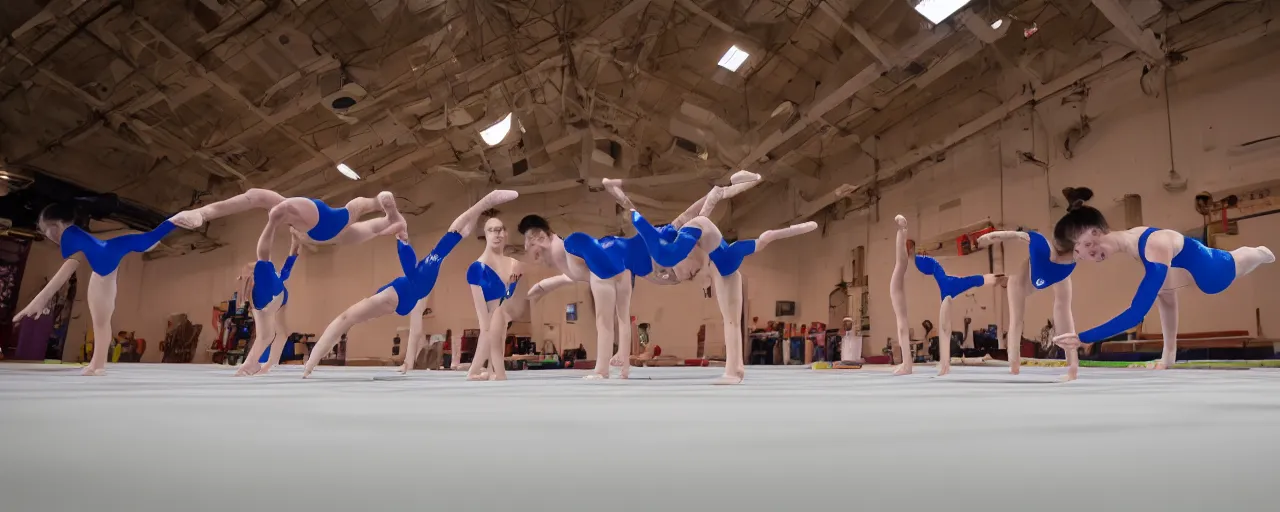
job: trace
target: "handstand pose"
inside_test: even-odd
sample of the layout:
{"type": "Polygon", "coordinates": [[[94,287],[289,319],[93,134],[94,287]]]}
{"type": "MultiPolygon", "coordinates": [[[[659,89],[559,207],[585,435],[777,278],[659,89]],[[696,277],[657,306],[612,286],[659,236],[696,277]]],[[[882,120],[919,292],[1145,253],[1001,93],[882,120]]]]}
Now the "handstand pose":
{"type": "MultiPolygon", "coordinates": [[[[481,213],[497,205],[517,198],[517,192],[500,190],[491,192],[480,201],[454,220],[449,229],[429,255],[419,261],[408,239],[407,231],[401,230],[397,235],[397,251],[404,275],[383,286],[372,296],[358,302],[340,314],[327,326],[310,355],[303,370],[303,378],[308,377],[321,360],[350,328],[356,324],[393,313],[403,316],[409,315],[420,308],[436,282],[441,262],[464,237],[469,235],[481,213]]],[[[413,332],[414,324],[420,326],[420,320],[411,319],[410,340],[422,334],[413,332]]]]}
{"type": "Polygon", "coordinates": [[[1159,309],[1164,345],[1162,359],[1153,365],[1157,369],[1166,369],[1172,365],[1176,357],[1178,327],[1177,322],[1178,307],[1177,290],[1193,284],[1206,294],[1216,294],[1225,290],[1237,279],[1248,274],[1261,265],[1275,262],[1275,255],[1266,247],[1242,247],[1229,252],[1207,247],[1195,238],[1187,237],[1176,231],[1149,227],[1138,227],[1124,231],[1111,231],[1101,211],[1084,204],[1093,194],[1088,188],[1064,190],[1070,202],[1068,212],[1055,226],[1055,243],[1074,252],[1075,259],[1100,262],[1115,253],[1126,254],[1142,262],[1145,269],[1145,274],[1128,308],[1116,317],[1096,327],[1077,334],[1068,332],[1054,338],[1054,342],[1071,352],[1082,344],[1106,340],[1140,324],[1154,303],[1159,309]]]}
{"type": "MultiPolygon", "coordinates": [[[[39,214],[37,225],[44,236],[61,247],[61,255],[66,260],[58,271],[24,309],[18,312],[12,320],[16,323],[24,317],[38,318],[48,313],[46,309],[53,296],[70,278],[78,268],[80,262],[72,257],[82,252],[92,271],[88,286],[88,297],[94,340],[112,340],[111,318],[114,312],[117,289],[117,270],[122,259],[128,254],[146,252],[158,244],[161,239],[175,229],[175,224],[167,219],[150,232],[123,235],[101,241],[75,224],[76,210],[69,205],[55,204],[45,207],[39,214]]],[[[105,366],[110,348],[110,342],[96,343],[89,365],[83,370],[83,376],[105,376],[105,366]]]]}
{"type": "Polygon", "coordinates": [[[290,252],[278,275],[270,261],[258,261],[253,265],[251,291],[250,297],[255,328],[255,340],[245,356],[245,360],[237,371],[236,376],[265,375],[279,362],[283,350],[284,342],[271,351],[266,365],[259,363],[262,355],[277,341],[281,341],[289,335],[284,322],[284,309],[288,302],[289,295],[284,283],[288,280],[293,266],[297,258],[300,242],[294,237],[291,246],[290,252]]]}

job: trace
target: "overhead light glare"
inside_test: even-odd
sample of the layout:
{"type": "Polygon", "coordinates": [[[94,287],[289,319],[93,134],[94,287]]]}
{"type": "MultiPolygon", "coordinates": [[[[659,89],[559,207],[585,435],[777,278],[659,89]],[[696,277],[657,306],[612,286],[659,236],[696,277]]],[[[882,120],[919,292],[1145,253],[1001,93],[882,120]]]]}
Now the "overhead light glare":
{"type": "Polygon", "coordinates": [[[339,163],[337,166],[337,170],[343,175],[348,178],[352,180],[359,180],[360,176],[350,167],[344,163],[339,163]]]}
{"type": "Polygon", "coordinates": [[[994,29],[999,29],[1003,24],[1003,19],[998,19],[990,25],[994,29]]]}
{"type": "Polygon", "coordinates": [[[730,71],[736,72],[749,56],[748,53],[735,46],[731,46],[725,53],[719,61],[718,65],[730,71]]]}
{"type": "Polygon", "coordinates": [[[920,0],[912,7],[919,13],[935,25],[939,24],[955,13],[970,2],[967,0],[920,0]]]}
{"type": "Polygon", "coordinates": [[[480,132],[481,138],[487,145],[492,146],[497,144],[505,138],[511,129],[512,113],[509,113],[494,124],[480,132]]]}

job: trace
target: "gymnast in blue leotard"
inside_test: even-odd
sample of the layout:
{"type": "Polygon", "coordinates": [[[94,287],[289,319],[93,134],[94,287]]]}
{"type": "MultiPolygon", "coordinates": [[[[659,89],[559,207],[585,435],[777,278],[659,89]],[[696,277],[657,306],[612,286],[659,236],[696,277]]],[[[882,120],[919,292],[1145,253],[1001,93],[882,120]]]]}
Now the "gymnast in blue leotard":
{"type": "Polygon", "coordinates": [[[289,254],[278,275],[273,263],[269,261],[257,261],[254,265],[252,275],[252,286],[249,299],[252,306],[255,323],[255,336],[243,362],[237,370],[235,376],[266,375],[279,361],[282,353],[281,346],[277,346],[277,350],[272,350],[265,364],[261,363],[263,353],[268,351],[277,341],[281,341],[290,333],[285,326],[283,308],[287,305],[289,296],[285,283],[289,278],[300,248],[299,240],[295,236],[289,254]]]}
{"type": "MultiPolygon", "coordinates": [[[[1017,239],[1027,242],[1029,246],[1027,266],[1016,266],[1010,277],[1007,291],[1009,319],[1008,339],[1019,340],[1023,333],[1026,298],[1039,290],[1050,288],[1053,294],[1053,327],[1061,331],[1074,331],[1074,321],[1071,310],[1071,288],[1069,279],[1076,266],[1069,252],[1058,251],[1039,231],[996,231],[984,235],[977,241],[978,247],[986,247],[996,242],[1017,239]]],[[[1020,343],[1009,343],[1007,351],[1010,373],[1016,375],[1020,373],[1020,343]]],[[[1068,358],[1074,358],[1076,354],[1070,351],[1068,358]]]]}
{"type": "Polygon", "coordinates": [[[942,299],[953,299],[972,289],[983,286],[987,280],[983,275],[973,275],[961,277],[949,276],[937,260],[929,256],[917,254],[914,258],[916,268],[923,274],[931,276],[937,285],[942,299]]]}
{"type": "Polygon", "coordinates": [[[356,303],[340,314],[324,330],[304,367],[303,376],[307,377],[344,334],[356,324],[393,313],[409,319],[409,349],[406,353],[406,365],[400,369],[407,372],[416,354],[419,339],[423,336],[421,329],[421,318],[426,310],[426,298],[431,292],[439,276],[440,265],[462,239],[469,235],[482,212],[519,196],[513,191],[493,191],[453,221],[448,230],[428,255],[420,260],[409,243],[407,232],[398,233],[396,247],[397,259],[403,275],[378,289],[375,294],[356,303]]]}
{"type": "Polygon", "coordinates": [[[1145,272],[1129,307],[1114,318],[1098,326],[1075,335],[1068,333],[1054,340],[1066,347],[1073,347],[1076,342],[1091,343],[1106,340],[1138,325],[1158,299],[1165,344],[1162,360],[1155,366],[1168,368],[1176,356],[1177,289],[1193,284],[1204,293],[1216,294],[1225,290],[1238,278],[1251,272],[1260,265],[1275,262],[1274,254],[1267,247],[1242,247],[1229,252],[1207,247],[1198,240],[1174,231],[1148,227],[1140,227],[1122,231],[1110,231],[1105,218],[1098,210],[1082,204],[1093,195],[1088,189],[1068,189],[1083,197],[1072,202],[1068,212],[1055,226],[1055,240],[1059,246],[1071,248],[1077,261],[1103,261],[1112,253],[1125,253],[1143,263],[1145,272]],[[1182,273],[1170,273],[1170,268],[1181,269],[1182,273]]]}
{"type": "MultiPolygon", "coordinates": [[[[14,323],[26,317],[37,317],[45,314],[49,302],[77,270],[79,263],[73,256],[82,253],[92,272],[89,279],[88,300],[95,339],[110,340],[113,332],[110,322],[116,299],[116,272],[123,258],[129,254],[145,252],[159,243],[162,238],[174,230],[176,226],[167,220],[154,229],[144,233],[122,235],[104,240],[98,239],[75,224],[78,212],[72,205],[54,204],[43,209],[39,215],[37,224],[42,233],[50,240],[56,241],[65,260],[62,266],[30,303],[15,315],[14,323]]],[[[109,344],[103,343],[96,347],[89,364],[82,373],[93,376],[104,375],[109,344]]]]}

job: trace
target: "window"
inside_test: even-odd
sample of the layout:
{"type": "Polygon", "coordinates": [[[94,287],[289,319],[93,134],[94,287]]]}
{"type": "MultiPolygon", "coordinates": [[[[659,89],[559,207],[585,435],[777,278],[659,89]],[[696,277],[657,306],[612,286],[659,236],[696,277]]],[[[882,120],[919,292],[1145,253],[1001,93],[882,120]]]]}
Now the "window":
{"type": "Polygon", "coordinates": [[[731,46],[725,53],[719,61],[718,65],[731,71],[736,72],[749,56],[749,54],[735,46],[731,46]]]}
{"type": "Polygon", "coordinates": [[[969,3],[969,0],[918,0],[913,7],[919,13],[935,25],[940,23],[969,3]]]}
{"type": "Polygon", "coordinates": [[[503,140],[510,131],[512,120],[512,114],[510,113],[494,124],[480,132],[481,138],[487,145],[492,146],[497,144],[503,140]]]}

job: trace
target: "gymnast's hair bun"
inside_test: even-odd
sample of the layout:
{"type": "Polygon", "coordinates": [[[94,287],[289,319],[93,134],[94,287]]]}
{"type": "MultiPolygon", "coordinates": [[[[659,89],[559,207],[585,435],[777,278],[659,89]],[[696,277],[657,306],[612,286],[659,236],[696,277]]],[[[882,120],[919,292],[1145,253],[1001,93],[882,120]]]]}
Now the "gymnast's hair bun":
{"type": "Polygon", "coordinates": [[[540,230],[547,233],[551,233],[551,228],[548,221],[544,218],[535,214],[530,214],[521,219],[517,229],[520,234],[524,234],[531,229],[540,230]]]}
{"type": "Polygon", "coordinates": [[[1075,188],[1071,187],[1063,188],[1063,194],[1068,202],[1067,211],[1069,212],[1077,210],[1083,207],[1093,196],[1091,189],[1083,187],[1075,188]]]}

